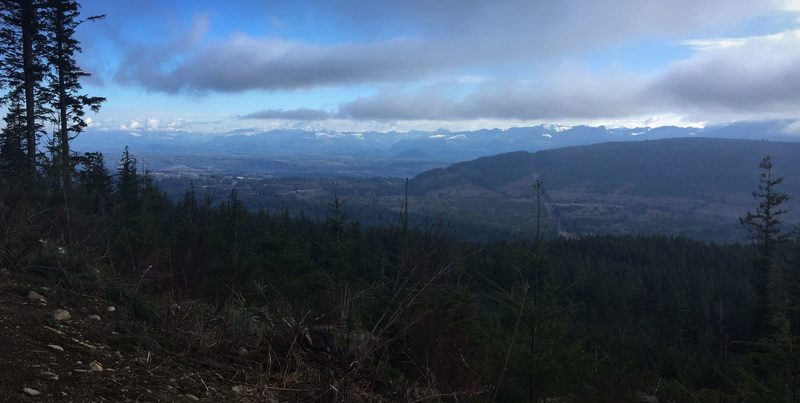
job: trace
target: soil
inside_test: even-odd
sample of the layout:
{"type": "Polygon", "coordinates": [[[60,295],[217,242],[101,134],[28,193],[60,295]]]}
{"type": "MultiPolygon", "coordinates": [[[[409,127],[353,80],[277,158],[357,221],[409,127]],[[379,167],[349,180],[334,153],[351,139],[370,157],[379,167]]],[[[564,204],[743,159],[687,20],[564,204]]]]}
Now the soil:
{"type": "Polygon", "coordinates": [[[135,320],[121,307],[108,308],[114,305],[95,295],[85,295],[61,288],[56,284],[50,287],[34,284],[6,271],[0,274],[0,402],[50,401],[83,402],[170,401],[253,401],[247,393],[247,372],[253,368],[218,357],[199,356],[186,353],[170,353],[153,341],[159,330],[135,320]],[[51,315],[55,309],[66,309],[72,318],[65,321],[55,321],[51,315]],[[31,290],[45,297],[46,301],[38,301],[27,297],[31,290]],[[36,397],[26,394],[23,387],[40,392],[36,397]],[[98,315],[101,320],[92,319],[90,315],[98,315]]]}

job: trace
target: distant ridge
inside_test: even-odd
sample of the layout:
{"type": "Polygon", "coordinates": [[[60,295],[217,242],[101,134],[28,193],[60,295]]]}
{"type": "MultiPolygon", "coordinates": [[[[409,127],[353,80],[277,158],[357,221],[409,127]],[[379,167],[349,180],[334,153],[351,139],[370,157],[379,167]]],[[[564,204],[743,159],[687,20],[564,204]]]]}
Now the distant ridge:
{"type": "MultiPolygon", "coordinates": [[[[536,177],[544,181],[549,212],[553,227],[565,234],[581,235],[597,233],[661,233],[727,241],[739,239],[742,235],[736,219],[754,205],[751,195],[757,184],[759,174],[758,163],[766,155],[770,155],[774,163],[774,174],[785,178],[779,189],[793,197],[788,206],[795,208],[785,217],[789,224],[800,220],[800,143],[706,138],[680,138],[637,142],[614,142],[541,151],[535,153],[515,152],[477,159],[422,173],[411,181],[410,188],[418,197],[432,199],[447,196],[451,203],[459,203],[459,195],[464,195],[462,209],[469,209],[468,202],[477,206],[498,205],[502,202],[511,209],[517,208],[516,216],[530,218],[532,183],[536,177]]],[[[514,224],[507,218],[496,218],[499,225],[514,224]]],[[[481,216],[480,207],[468,213],[481,216]]],[[[498,216],[515,216],[503,210],[498,216]]]]}
{"type": "Polygon", "coordinates": [[[173,131],[105,131],[89,130],[75,140],[75,149],[82,151],[99,151],[116,154],[125,145],[129,145],[133,153],[152,156],[213,156],[306,159],[348,157],[356,159],[415,160],[454,162],[514,151],[535,151],[616,141],[637,141],[689,137],[704,137],[783,141],[800,141],[800,135],[790,135],[796,121],[781,121],[744,122],[700,128],[667,126],[652,128],[622,128],[544,125],[529,127],[453,132],[445,130],[400,132],[345,132],[286,129],[268,131],[240,130],[219,134],[207,134],[173,131]]]}

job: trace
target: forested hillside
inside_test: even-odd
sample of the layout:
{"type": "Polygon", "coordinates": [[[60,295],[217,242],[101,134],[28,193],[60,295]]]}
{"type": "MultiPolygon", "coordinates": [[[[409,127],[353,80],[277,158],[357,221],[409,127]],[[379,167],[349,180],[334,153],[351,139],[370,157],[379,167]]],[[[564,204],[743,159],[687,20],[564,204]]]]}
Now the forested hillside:
{"type": "MultiPolygon", "coordinates": [[[[488,190],[516,194],[524,185],[517,180],[537,177],[546,180],[551,191],[581,188],[594,193],[619,193],[621,189],[633,196],[693,196],[699,198],[710,198],[712,192],[746,198],[758,173],[758,163],[765,154],[780,163],[774,167],[777,175],[786,175],[800,169],[800,143],[700,138],[683,138],[635,142],[616,142],[548,150],[535,153],[516,152],[456,164],[444,169],[433,170],[420,175],[412,183],[417,192],[434,191],[462,184],[478,185],[488,190]]],[[[787,192],[800,191],[800,181],[787,176],[784,187],[787,192]]]]}
{"type": "MultiPolygon", "coordinates": [[[[800,143],[694,138],[685,138],[626,143],[608,143],[528,153],[518,152],[483,158],[425,172],[412,180],[409,187],[417,199],[416,204],[432,214],[437,211],[457,219],[467,218],[492,226],[531,231],[518,223],[531,221],[532,182],[538,178],[546,184],[545,200],[551,231],[567,236],[579,236],[591,234],[669,234],[716,241],[741,241],[743,233],[738,229],[737,219],[751,204],[752,183],[758,178],[758,162],[766,155],[772,156],[776,175],[785,176],[782,190],[791,195],[800,194],[800,181],[794,173],[800,171],[800,143]]],[[[783,218],[789,223],[800,223],[800,209],[794,209],[783,218]]]]}

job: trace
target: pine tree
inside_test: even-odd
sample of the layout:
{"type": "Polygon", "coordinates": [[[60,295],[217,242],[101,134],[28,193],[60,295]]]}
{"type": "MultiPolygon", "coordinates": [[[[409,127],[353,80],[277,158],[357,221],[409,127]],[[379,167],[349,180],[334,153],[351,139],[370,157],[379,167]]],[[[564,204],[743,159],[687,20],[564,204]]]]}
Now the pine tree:
{"type": "Polygon", "coordinates": [[[13,180],[17,177],[17,173],[24,171],[27,164],[25,142],[25,128],[24,107],[20,99],[17,97],[11,99],[8,109],[8,113],[4,119],[5,125],[0,136],[0,174],[7,179],[13,180]]]}
{"type": "Polygon", "coordinates": [[[117,195],[120,200],[121,205],[127,214],[135,212],[139,197],[140,180],[137,173],[136,158],[130,154],[128,146],[125,146],[123,153],[117,172],[117,178],[116,185],[117,195]]]}
{"type": "Polygon", "coordinates": [[[781,268],[774,260],[773,252],[776,245],[787,238],[782,232],[780,217],[788,211],[782,206],[788,199],[787,195],[780,192],[775,188],[783,182],[783,177],[774,177],[772,171],[773,166],[770,156],[765,156],[758,166],[762,171],[760,175],[758,189],[752,193],[753,198],[759,202],[754,213],[748,211],[745,217],[740,218],[740,223],[747,229],[750,238],[756,246],[758,254],[754,260],[754,277],[752,281],[755,289],[757,304],[757,326],[758,332],[764,332],[776,318],[784,316],[779,312],[783,304],[783,274],[781,268]]]}
{"type": "Polygon", "coordinates": [[[103,153],[94,152],[92,153],[86,153],[80,158],[83,168],[78,175],[78,179],[91,203],[93,212],[102,215],[106,212],[110,199],[112,189],[111,176],[105,165],[103,153]]]}
{"type": "Polygon", "coordinates": [[[740,219],[740,223],[748,230],[751,240],[757,245],[760,255],[767,258],[771,257],[775,244],[786,239],[785,235],[781,231],[780,217],[788,211],[781,206],[788,200],[788,196],[775,190],[783,181],[782,177],[773,178],[772,171],[773,165],[770,156],[765,156],[758,166],[763,170],[760,176],[758,189],[752,193],[753,198],[760,201],[754,213],[747,212],[746,216],[740,219]]]}
{"type": "MultiPolygon", "coordinates": [[[[43,17],[43,0],[0,0],[0,71],[0,86],[5,87],[9,92],[0,99],[0,104],[15,100],[23,107],[9,110],[24,118],[24,141],[27,163],[27,171],[33,173],[36,169],[37,139],[42,127],[41,123],[46,112],[44,98],[43,79],[46,69],[43,54],[46,39],[42,33],[43,17]]],[[[15,117],[15,120],[23,118],[15,117]]]]}
{"type": "Polygon", "coordinates": [[[56,137],[57,143],[58,164],[61,172],[61,180],[65,196],[69,193],[71,178],[75,163],[71,157],[70,142],[88,126],[84,118],[86,107],[97,113],[104,98],[80,94],[82,87],[79,80],[90,75],[78,66],[75,57],[82,50],[79,42],[75,37],[77,27],[84,22],[103,18],[105,16],[93,16],[81,21],[78,2],[74,0],[46,0],[46,31],[47,35],[46,58],[51,68],[47,77],[51,93],[51,106],[57,113],[52,122],[58,125],[56,137]]]}

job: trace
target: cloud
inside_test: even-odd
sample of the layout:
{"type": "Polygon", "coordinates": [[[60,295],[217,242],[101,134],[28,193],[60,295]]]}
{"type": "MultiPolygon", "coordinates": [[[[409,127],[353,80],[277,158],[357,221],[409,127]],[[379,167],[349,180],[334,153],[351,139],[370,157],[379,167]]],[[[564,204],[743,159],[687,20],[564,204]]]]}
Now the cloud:
{"type": "Polygon", "coordinates": [[[142,126],[141,122],[138,120],[134,119],[126,123],[121,124],[120,127],[121,130],[129,130],[133,131],[138,130],[143,127],[142,126]]]}
{"type": "Polygon", "coordinates": [[[715,38],[711,39],[699,39],[685,40],[681,42],[681,45],[687,46],[697,51],[704,51],[737,47],[744,46],[747,42],[747,38],[715,38]]]}
{"type": "Polygon", "coordinates": [[[647,76],[607,73],[600,75],[584,69],[566,66],[535,82],[499,80],[484,83],[475,90],[462,97],[453,96],[457,89],[445,84],[436,84],[414,91],[381,91],[374,95],[357,99],[340,105],[339,116],[360,120],[450,120],[483,119],[552,120],[559,119],[617,117],[622,110],[626,116],[647,111],[647,103],[640,102],[647,85],[647,76]]]}
{"type": "Polygon", "coordinates": [[[177,117],[165,119],[151,117],[147,118],[136,118],[124,121],[121,123],[117,120],[113,118],[107,118],[100,121],[95,121],[90,118],[86,120],[94,130],[106,131],[109,130],[120,130],[132,132],[155,131],[188,131],[197,127],[218,125],[222,123],[221,121],[189,121],[183,118],[177,117]]]}
{"type": "Polygon", "coordinates": [[[677,107],[706,111],[751,112],[780,112],[797,111],[800,106],[800,29],[775,35],[747,38],[741,45],[727,48],[717,48],[698,53],[687,59],[675,63],[653,83],[653,87],[666,96],[671,98],[671,103],[677,107]]]}
{"type": "Polygon", "coordinates": [[[789,11],[800,11],[800,0],[784,0],[783,3],[783,9],[789,11]]]}
{"type": "Polygon", "coordinates": [[[238,34],[223,42],[213,44],[180,62],[172,71],[165,71],[156,53],[137,58],[131,57],[118,74],[119,78],[127,82],[136,82],[150,90],[175,93],[185,90],[192,91],[240,92],[252,89],[264,89],[271,90],[309,88],[314,86],[352,84],[367,82],[398,81],[413,79],[428,73],[444,70],[453,63],[461,63],[467,56],[454,50],[449,51],[436,44],[417,39],[397,39],[371,43],[345,44],[330,46],[321,46],[278,39],[264,39],[238,34]]]}
{"type": "Polygon", "coordinates": [[[311,8],[333,15],[336,23],[354,30],[379,31],[387,24],[401,32],[381,40],[320,43],[235,33],[222,40],[203,40],[208,27],[208,19],[196,20],[188,34],[161,46],[139,46],[130,49],[116,76],[116,81],[139,84],[149,90],[168,93],[189,92],[238,92],[255,89],[276,90],[381,82],[401,82],[421,79],[445,72],[457,74],[459,69],[532,61],[630,41],[690,35],[696,31],[732,24],[785,7],[784,2],[775,0],[676,0],[668,1],[614,0],[603,2],[580,0],[562,2],[511,0],[499,3],[474,0],[400,0],[381,2],[356,0],[345,4],[317,0],[311,8]]]}
{"type": "Polygon", "coordinates": [[[372,96],[360,98],[353,101],[340,105],[338,115],[341,117],[359,120],[421,120],[426,119],[435,120],[464,118],[463,103],[448,96],[456,88],[450,83],[437,83],[416,91],[384,90],[372,96]]]}
{"type": "Polygon", "coordinates": [[[340,105],[340,115],[359,120],[501,119],[538,120],[621,118],[636,116],[672,114],[703,120],[765,116],[772,117],[796,117],[800,106],[800,30],[778,34],[720,41],[714,40],[686,42],[696,50],[692,56],[669,65],[662,70],[646,74],[623,71],[593,71],[569,65],[554,66],[551,72],[533,81],[493,81],[484,83],[465,96],[456,96],[456,91],[440,85],[426,87],[416,90],[387,90],[340,105]]]}
{"type": "Polygon", "coordinates": [[[786,124],[786,125],[781,132],[786,135],[793,136],[800,136],[800,121],[792,121],[786,124]]]}
{"type": "Polygon", "coordinates": [[[157,45],[137,43],[128,45],[116,32],[109,36],[115,40],[115,45],[125,49],[125,53],[119,66],[113,76],[115,82],[125,84],[139,84],[150,90],[167,84],[161,81],[169,78],[163,74],[164,65],[181,63],[180,58],[194,49],[206,35],[210,28],[210,17],[206,15],[197,15],[193,19],[189,29],[178,36],[166,40],[163,44],[157,45]]]}
{"type": "Polygon", "coordinates": [[[288,110],[284,109],[267,109],[247,114],[239,117],[241,119],[269,119],[292,120],[308,121],[323,120],[329,119],[332,116],[327,112],[321,110],[306,108],[300,108],[298,109],[292,109],[288,110]]]}

